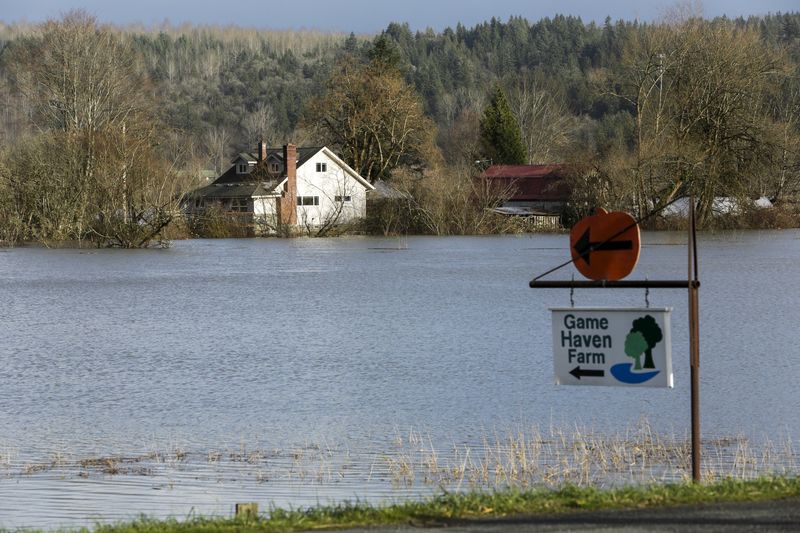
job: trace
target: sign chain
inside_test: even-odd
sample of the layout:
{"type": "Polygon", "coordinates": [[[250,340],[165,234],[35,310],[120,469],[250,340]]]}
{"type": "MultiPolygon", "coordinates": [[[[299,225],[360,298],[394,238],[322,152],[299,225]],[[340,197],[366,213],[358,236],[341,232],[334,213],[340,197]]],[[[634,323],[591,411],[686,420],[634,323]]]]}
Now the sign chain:
{"type": "MultiPolygon", "coordinates": [[[[574,286],[571,286],[570,289],[570,305],[573,309],[575,307],[574,298],[574,286]]],[[[572,280],[574,284],[574,274],[572,274],[572,280]]]]}

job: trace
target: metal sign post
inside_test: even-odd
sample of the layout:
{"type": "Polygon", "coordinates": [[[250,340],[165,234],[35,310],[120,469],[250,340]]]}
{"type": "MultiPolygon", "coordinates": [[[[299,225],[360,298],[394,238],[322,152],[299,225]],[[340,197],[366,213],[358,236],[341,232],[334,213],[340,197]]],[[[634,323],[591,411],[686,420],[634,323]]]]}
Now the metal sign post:
{"type": "MultiPolygon", "coordinates": [[[[583,288],[653,289],[657,288],[672,289],[688,289],[688,304],[690,355],[691,407],[691,420],[692,478],[695,483],[701,481],[701,456],[699,378],[699,291],[700,283],[699,279],[696,232],[695,203],[694,195],[690,195],[690,202],[688,236],[688,272],[686,280],[633,280],[551,281],[540,280],[541,278],[575,261],[575,258],[547,271],[533,279],[528,285],[532,288],[567,288],[571,290],[583,288]]],[[[594,251],[606,251],[611,248],[607,246],[631,227],[626,227],[600,242],[587,242],[577,257],[584,257],[594,251]]],[[[657,210],[643,218],[648,218],[655,214],[657,210]]],[[[598,377],[594,374],[586,374],[587,376],[598,377]]],[[[659,208],[662,209],[676,200],[659,208]]],[[[633,224],[638,225],[639,220],[633,224]]]]}
{"type": "Polygon", "coordinates": [[[691,437],[692,453],[692,477],[694,482],[699,482],[701,478],[701,455],[699,391],[699,300],[698,292],[699,286],[698,264],[696,241],[696,226],[694,197],[692,194],[690,201],[688,256],[688,289],[689,299],[688,306],[690,341],[690,369],[691,391],[691,419],[692,433],[691,437]]]}

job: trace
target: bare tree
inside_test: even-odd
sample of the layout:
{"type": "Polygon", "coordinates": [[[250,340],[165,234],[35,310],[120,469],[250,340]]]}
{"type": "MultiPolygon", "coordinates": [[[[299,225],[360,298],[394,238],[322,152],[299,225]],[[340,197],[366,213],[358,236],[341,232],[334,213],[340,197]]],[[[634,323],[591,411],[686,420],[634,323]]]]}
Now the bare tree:
{"type": "Polygon", "coordinates": [[[251,112],[246,114],[242,121],[242,125],[247,139],[252,141],[259,140],[265,141],[268,145],[277,141],[281,135],[276,129],[277,122],[274,111],[271,106],[262,102],[251,112]]]}
{"type": "Polygon", "coordinates": [[[434,144],[435,128],[431,120],[425,116],[420,99],[411,86],[406,83],[400,72],[379,63],[365,66],[347,59],[338,65],[337,73],[332,76],[327,85],[327,93],[311,103],[304,120],[305,125],[316,128],[320,136],[340,151],[348,164],[370,180],[385,176],[394,168],[401,164],[427,163],[439,156],[434,144]]]}
{"type": "Polygon", "coordinates": [[[464,108],[458,115],[448,129],[442,132],[440,139],[445,158],[449,164],[454,165],[473,164],[481,155],[479,131],[480,117],[479,108],[464,108]]]}
{"type": "Polygon", "coordinates": [[[509,105],[519,125],[527,152],[528,163],[552,163],[561,158],[561,151],[570,144],[574,127],[574,118],[569,114],[563,101],[544,88],[542,83],[530,78],[524,78],[509,91],[509,105]]]}
{"type": "Polygon", "coordinates": [[[492,210],[502,205],[513,194],[513,185],[505,184],[498,186],[477,177],[474,165],[465,164],[446,168],[422,179],[415,179],[411,176],[405,176],[405,190],[416,199],[415,212],[426,231],[437,235],[501,233],[515,231],[518,220],[496,213],[492,210]]]}
{"type": "Polygon", "coordinates": [[[797,74],[786,79],[778,95],[774,100],[773,111],[776,121],[774,146],[777,152],[774,157],[777,168],[768,167],[772,176],[764,176],[761,183],[760,194],[769,196],[777,202],[780,202],[789,196],[798,194],[800,190],[800,78],[797,74]]]}
{"type": "Polygon", "coordinates": [[[28,232],[20,237],[42,240],[95,238],[98,243],[125,247],[144,246],[167,226],[175,213],[176,201],[171,185],[173,172],[157,152],[161,128],[156,118],[147,80],[136,74],[134,53],[108,28],[98,26],[92,16],[74,10],[58,21],[49,21],[41,26],[41,32],[12,54],[9,69],[13,87],[32,108],[31,118],[40,134],[24,146],[16,146],[10,161],[6,183],[13,199],[8,216],[23,222],[28,232]]]}
{"type": "Polygon", "coordinates": [[[664,162],[674,159],[667,149],[669,134],[666,104],[677,98],[675,91],[676,78],[673,74],[680,69],[685,52],[674,27],[665,25],[643,28],[631,36],[624,50],[618,71],[607,77],[602,76],[596,77],[595,82],[608,86],[607,93],[624,101],[634,112],[636,139],[632,157],[626,157],[620,148],[607,162],[606,169],[600,174],[620,173],[626,182],[631,184],[629,200],[637,214],[644,214],[661,193],[665,183],[673,181],[671,176],[665,176],[664,162]]]}
{"type": "Polygon", "coordinates": [[[756,30],[747,30],[693,21],[681,27],[680,38],[682,53],[681,68],[674,72],[676,98],[667,103],[670,119],[671,144],[678,152],[673,156],[677,163],[676,174],[692,187],[699,200],[699,215],[701,223],[710,220],[715,196],[735,196],[743,198],[750,194],[750,180],[765,165],[769,165],[769,131],[774,123],[766,108],[769,92],[786,77],[786,57],[762,43],[756,30]]]}
{"type": "Polygon", "coordinates": [[[693,191],[699,200],[698,216],[701,224],[710,221],[715,196],[737,196],[742,198],[752,193],[752,180],[769,162],[774,119],[766,108],[770,89],[786,77],[786,61],[782,54],[764,44],[755,31],[690,18],[679,23],[639,28],[627,45],[620,70],[605,79],[610,93],[627,102],[635,111],[636,141],[633,153],[621,174],[629,175],[634,185],[632,201],[637,212],[642,213],[682,192],[693,191]]]}
{"type": "Polygon", "coordinates": [[[228,162],[228,152],[231,141],[231,136],[227,129],[223,127],[216,126],[206,130],[203,139],[203,143],[207,151],[211,156],[215,171],[219,173],[223,172],[228,162]]]}

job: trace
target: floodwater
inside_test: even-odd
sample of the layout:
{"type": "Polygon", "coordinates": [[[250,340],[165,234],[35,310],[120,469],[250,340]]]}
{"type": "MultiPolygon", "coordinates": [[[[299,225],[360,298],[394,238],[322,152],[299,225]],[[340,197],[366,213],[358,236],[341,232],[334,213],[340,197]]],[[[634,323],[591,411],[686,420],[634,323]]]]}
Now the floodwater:
{"type": "MultiPolygon", "coordinates": [[[[485,450],[512,433],[523,431],[552,444],[557,435],[658,435],[684,442],[690,429],[686,290],[654,290],[647,296],[652,307],[672,307],[673,389],[554,386],[549,308],[570,306],[569,290],[530,290],[530,278],[568,259],[567,235],[529,236],[210,240],[178,241],[166,250],[56,250],[24,248],[0,250],[0,528],[77,526],[147,516],[229,515],[235,502],[248,501],[294,507],[346,500],[388,501],[435,492],[443,481],[428,479],[441,464],[473,464],[468,450],[485,450]]],[[[800,273],[800,231],[706,233],[700,236],[701,380],[703,438],[721,472],[742,468],[742,458],[758,457],[783,467],[798,457],[789,444],[800,437],[800,352],[796,328],[800,273]]],[[[685,233],[645,233],[640,263],[630,279],[684,279],[687,269],[685,233]]],[[[643,307],[646,297],[644,290],[578,290],[573,296],[575,306],[643,307]]],[[[463,471],[449,479],[457,489],[467,486],[463,471]]],[[[549,279],[569,279],[575,270],[569,265],[549,279]]]]}

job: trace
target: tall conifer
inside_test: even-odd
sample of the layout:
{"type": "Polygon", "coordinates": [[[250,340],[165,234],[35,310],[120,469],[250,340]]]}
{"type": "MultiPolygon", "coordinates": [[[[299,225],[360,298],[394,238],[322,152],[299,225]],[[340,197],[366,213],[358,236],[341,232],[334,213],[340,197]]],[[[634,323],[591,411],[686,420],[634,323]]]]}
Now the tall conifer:
{"type": "Polygon", "coordinates": [[[493,164],[526,164],[526,151],[519,126],[511,111],[505,93],[498,84],[495,89],[489,103],[485,109],[480,124],[480,136],[484,157],[490,159],[493,164]]]}

